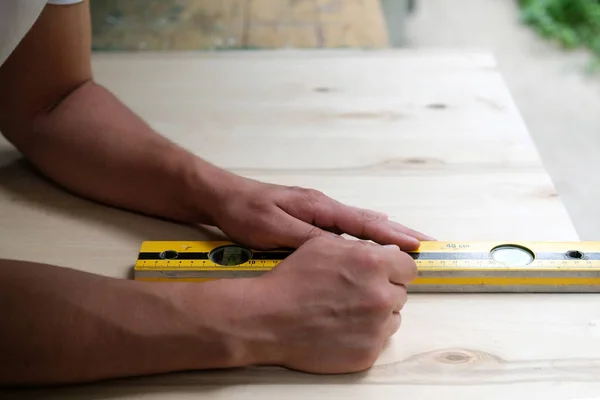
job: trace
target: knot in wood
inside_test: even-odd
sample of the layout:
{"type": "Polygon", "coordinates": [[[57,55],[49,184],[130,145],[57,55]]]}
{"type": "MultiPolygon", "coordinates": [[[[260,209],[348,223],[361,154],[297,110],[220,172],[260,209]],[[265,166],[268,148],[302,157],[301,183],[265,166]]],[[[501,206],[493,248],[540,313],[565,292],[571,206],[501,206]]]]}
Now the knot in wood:
{"type": "Polygon", "coordinates": [[[463,352],[452,351],[450,352],[441,353],[438,357],[438,360],[444,363],[455,364],[461,364],[468,363],[474,360],[475,357],[469,353],[463,352]]]}

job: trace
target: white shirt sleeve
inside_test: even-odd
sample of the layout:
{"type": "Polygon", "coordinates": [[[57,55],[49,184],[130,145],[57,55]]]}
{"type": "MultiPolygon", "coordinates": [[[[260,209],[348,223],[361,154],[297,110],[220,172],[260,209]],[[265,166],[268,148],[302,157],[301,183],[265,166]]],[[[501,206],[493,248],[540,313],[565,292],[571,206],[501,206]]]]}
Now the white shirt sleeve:
{"type": "Polygon", "coordinates": [[[38,18],[46,4],[59,5],[68,5],[82,2],[84,0],[0,0],[0,66],[4,63],[33,25],[38,18]]]}

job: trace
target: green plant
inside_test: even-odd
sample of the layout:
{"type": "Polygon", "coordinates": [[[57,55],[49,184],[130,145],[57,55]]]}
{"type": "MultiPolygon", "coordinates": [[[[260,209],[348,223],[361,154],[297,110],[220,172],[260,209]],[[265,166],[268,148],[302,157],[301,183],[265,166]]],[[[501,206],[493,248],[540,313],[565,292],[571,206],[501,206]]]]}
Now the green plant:
{"type": "Polygon", "coordinates": [[[518,0],[521,11],[522,20],[544,37],[556,41],[566,48],[570,49],[584,47],[592,51],[596,59],[600,61],[600,0],[518,0]]]}

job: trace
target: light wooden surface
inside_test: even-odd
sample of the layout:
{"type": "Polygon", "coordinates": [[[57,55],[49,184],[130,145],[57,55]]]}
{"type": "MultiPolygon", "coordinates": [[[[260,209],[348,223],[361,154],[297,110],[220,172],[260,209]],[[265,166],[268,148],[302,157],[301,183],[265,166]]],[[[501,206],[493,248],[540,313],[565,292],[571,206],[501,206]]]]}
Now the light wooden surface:
{"type": "Polygon", "coordinates": [[[299,47],[304,48],[386,48],[389,44],[386,23],[379,0],[168,0],[104,0],[91,2],[94,48],[106,50],[190,50],[299,47]]]}
{"type": "MultiPolygon", "coordinates": [[[[96,77],[161,132],[213,162],[238,173],[268,181],[316,188],[344,202],[387,212],[394,219],[445,240],[578,240],[575,232],[489,54],[471,52],[311,51],[160,55],[96,55],[94,61],[96,77]]],[[[600,309],[597,295],[416,295],[411,296],[403,314],[403,326],[371,370],[357,375],[316,376],[269,368],[211,372],[192,372],[26,394],[20,398],[69,399],[253,399],[277,398],[412,399],[570,399],[600,396],[600,309]]],[[[209,238],[206,233],[90,203],[61,191],[28,171],[8,144],[1,144],[0,151],[0,252],[1,256],[54,263],[116,277],[127,277],[142,240],[165,239],[171,240],[209,238]]]]}

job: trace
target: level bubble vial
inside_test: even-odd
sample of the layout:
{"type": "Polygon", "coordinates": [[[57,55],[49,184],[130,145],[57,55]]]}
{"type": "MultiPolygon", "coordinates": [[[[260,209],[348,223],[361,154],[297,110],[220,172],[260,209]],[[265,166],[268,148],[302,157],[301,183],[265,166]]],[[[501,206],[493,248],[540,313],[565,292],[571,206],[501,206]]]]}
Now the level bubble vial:
{"type": "Polygon", "coordinates": [[[525,247],[516,245],[507,244],[495,247],[491,252],[492,259],[504,265],[511,266],[524,266],[528,265],[534,261],[535,257],[533,252],[525,247]]]}
{"type": "Polygon", "coordinates": [[[178,256],[178,252],[174,250],[164,250],[160,255],[161,258],[164,259],[176,259],[178,256]]]}
{"type": "Polygon", "coordinates": [[[209,259],[216,264],[227,266],[233,266],[243,264],[249,261],[252,257],[252,252],[248,249],[244,247],[237,245],[225,245],[215,249],[211,251],[209,255],[209,259]]]}

